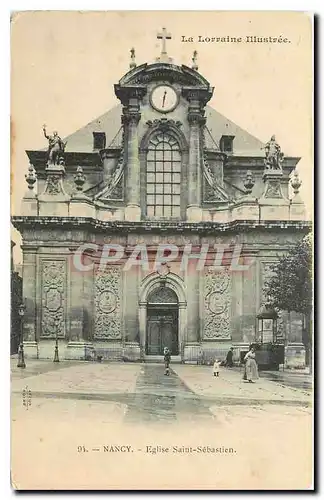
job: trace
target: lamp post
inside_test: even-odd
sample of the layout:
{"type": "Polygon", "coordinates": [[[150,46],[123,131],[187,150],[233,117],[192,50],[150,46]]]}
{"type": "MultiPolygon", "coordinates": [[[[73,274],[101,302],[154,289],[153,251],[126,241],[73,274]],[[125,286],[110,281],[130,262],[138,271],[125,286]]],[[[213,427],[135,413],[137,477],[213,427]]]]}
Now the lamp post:
{"type": "Polygon", "coordinates": [[[53,362],[57,362],[61,361],[59,360],[58,343],[58,321],[55,321],[55,330],[56,334],[55,343],[55,349],[53,362]]]}
{"type": "Polygon", "coordinates": [[[18,312],[20,319],[20,342],[18,354],[18,362],[17,367],[22,368],[26,368],[24,357],[23,335],[23,320],[25,312],[25,307],[24,303],[23,303],[19,305],[18,312]]]}

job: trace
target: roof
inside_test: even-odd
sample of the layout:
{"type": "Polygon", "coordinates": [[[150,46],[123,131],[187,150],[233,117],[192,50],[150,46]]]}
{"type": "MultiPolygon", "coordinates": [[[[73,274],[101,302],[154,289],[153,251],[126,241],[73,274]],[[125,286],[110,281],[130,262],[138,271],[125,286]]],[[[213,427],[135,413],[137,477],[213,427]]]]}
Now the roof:
{"type": "MultiPolygon", "coordinates": [[[[219,142],[222,135],[228,135],[235,136],[233,144],[234,154],[241,156],[264,156],[264,143],[240,127],[211,107],[206,105],[206,126],[208,130],[205,134],[205,145],[207,149],[218,149],[219,142]]],[[[64,139],[67,143],[66,148],[66,152],[93,152],[93,132],[105,132],[106,136],[106,148],[113,147],[120,147],[122,138],[121,123],[122,105],[118,104],[107,112],[89,123],[64,139]]]]}
{"type": "Polygon", "coordinates": [[[215,149],[215,141],[218,145],[222,135],[234,136],[233,147],[234,154],[240,156],[264,156],[263,147],[264,149],[265,144],[255,137],[240,127],[210,106],[206,106],[206,127],[210,133],[205,134],[205,144],[208,149],[215,149]]]}

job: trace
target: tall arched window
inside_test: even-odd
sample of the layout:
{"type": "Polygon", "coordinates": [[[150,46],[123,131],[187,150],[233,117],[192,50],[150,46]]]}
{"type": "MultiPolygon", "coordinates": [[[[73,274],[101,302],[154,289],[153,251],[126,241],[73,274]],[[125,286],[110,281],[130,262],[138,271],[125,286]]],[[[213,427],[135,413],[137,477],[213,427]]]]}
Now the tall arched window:
{"type": "Polygon", "coordinates": [[[147,217],[180,217],[180,195],[181,173],[181,154],[178,142],[171,134],[166,131],[157,131],[150,139],[148,147],[146,177],[146,195],[147,217]]]}

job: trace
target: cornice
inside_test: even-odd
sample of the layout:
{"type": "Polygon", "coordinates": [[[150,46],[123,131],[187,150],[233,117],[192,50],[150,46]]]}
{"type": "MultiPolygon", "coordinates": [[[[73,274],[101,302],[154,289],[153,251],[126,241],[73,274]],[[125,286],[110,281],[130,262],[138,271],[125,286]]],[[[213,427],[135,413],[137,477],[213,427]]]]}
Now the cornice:
{"type": "MultiPolygon", "coordinates": [[[[260,156],[256,156],[248,155],[250,156],[237,155],[234,153],[227,155],[227,159],[225,167],[230,168],[244,166],[248,165],[250,169],[251,168],[260,168],[264,169],[264,157],[260,156]]],[[[291,170],[296,167],[297,163],[300,161],[301,157],[285,157],[282,166],[283,170],[287,169],[291,170]]]]}
{"type": "MultiPolygon", "coordinates": [[[[91,166],[92,167],[101,167],[101,160],[100,156],[99,151],[94,151],[92,152],[65,152],[64,154],[65,166],[74,165],[72,166],[79,165],[83,167],[91,166]]],[[[45,169],[47,160],[47,151],[37,150],[27,150],[26,153],[28,157],[30,162],[34,167],[36,171],[43,168],[45,169]]],[[[119,151],[120,153],[120,149],[115,148],[116,154],[117,156],[119,151]]]]}
{"type": "Polygon", "coordinates": [[[172,63],[167,63],[157,62],[152,64],[144,64],[131,69],[121,78],[115,88],[131,86],[146,85],[152,81],[166,80],[172,83],[178,82],[181,85],[188,85],[196,87],[211,88],[209,83],[201,74],[185,65],[180,66],[172,63]]]}
{"type": "Polygon", "coordinates": [[[308,232],[312,229],[312,223],[309,221],[254,221],[242,220],[223,223],[209,222],[190,223],[185,221],[165,221],[161,222],[155,221],[150,222],[146,221],[137,222],[115,221],[103,221],[91,218],[77,217],[58,217],[12,216],[12,223],[17,230],[24,229],[46,228],[51,229],[55,228],[74,229],[83,229],[92,231],[98,233],[106,232],[117,233],[165,233],[196,233],[203,234],[231,232],[239,232],[259,230],[270,231],[277,231],[294,230],[308,232]]]}

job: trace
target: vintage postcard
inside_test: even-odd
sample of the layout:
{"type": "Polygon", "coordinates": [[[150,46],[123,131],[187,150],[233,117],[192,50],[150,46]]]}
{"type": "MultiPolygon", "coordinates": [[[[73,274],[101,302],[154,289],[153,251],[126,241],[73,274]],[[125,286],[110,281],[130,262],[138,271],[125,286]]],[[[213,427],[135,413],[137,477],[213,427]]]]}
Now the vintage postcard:
{"type": "Polygon", "coordinates": [[[11,479],[14,490],[312,490],[313,483],[312,219],[313,145],[312,99],[313,89],[313,16],[302,12],[32,11],[11,14],[11,256],[11,479]]]}

